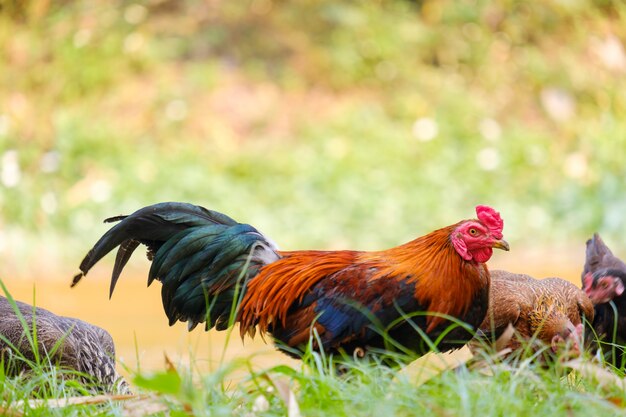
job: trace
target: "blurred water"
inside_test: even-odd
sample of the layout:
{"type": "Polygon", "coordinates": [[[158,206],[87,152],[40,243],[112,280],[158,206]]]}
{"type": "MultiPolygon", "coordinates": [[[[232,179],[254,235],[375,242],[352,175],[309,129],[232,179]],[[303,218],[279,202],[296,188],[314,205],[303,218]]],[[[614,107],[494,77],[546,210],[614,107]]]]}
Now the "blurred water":
{"type": "Polygon", "coordinates": [[[69,286],[70,281],[52,280],[43,278],[4,280],[13,298],[33,304],[33,288],[35,288],[36,305],[50,310],[59,315],[76,317],[106,329],[112,336],[115,342],[118,360],[130,369],[163,370],[165,353],[175,364],[188,364],[191,357],[200,370],[207,371],[217,368],[222,360],[227,362],[240,358],[250,358],[254,366],[262,367],[280,363],[288,364],[293,363],[288,357],[276,351],[271,344],[265,344],[258,335],[254,340],[240,338],[238,328],[233,329],[227,344],[227,332],[205,332],[201,325],[189,333],[185,323],[179,323],[170,327],[162,307],[159,284],[146,289],[145,276],[127,276],[120,282],[112,299],[108,299],[109,276],[92,274],[72,290],[69,286]]]}

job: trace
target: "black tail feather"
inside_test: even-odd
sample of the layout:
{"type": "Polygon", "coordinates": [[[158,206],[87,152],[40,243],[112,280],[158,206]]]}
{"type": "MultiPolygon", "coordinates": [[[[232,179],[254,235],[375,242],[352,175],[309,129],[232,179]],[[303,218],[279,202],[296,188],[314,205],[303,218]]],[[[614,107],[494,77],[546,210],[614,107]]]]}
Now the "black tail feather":
{"type": "Polygon", "coordinates": [[[104,221],[104,223],[111,223],[121,221],[128,217],[128,215],[118,215],[120,216],[109,217],[111,218],[106,218],[104,221]]]}
{"type": "Polygon", "coordinates": [[[117,253],[111,280],[110,287],[109,298],[111,298],[116,284],[123,269],[129,260],[132,254],[139,245],[141,243],[137,240],[133,239],[130,239],[123,242],[120,246],[117,253]]]}
{"type": "Polygon", "coordinates": [[[238,223],[233,219],[223,214],[206,209],[202,207],[184,203],[167,202],[145,207],[130,215],[123,215],[107,218],[106,223],[121,221],[103,235],[85,257],[80,265],[80,272],[73,279],[72,286],[76,285],[80,280],[98,261],[115,248],[119,246],[123,253],[118,255],[116,263],[118,267],[114,271],[113,280],[117,282],[117,278],[137,245],[131,248],[129,244],[121,246],[126,241],[135,240],[148,246],[151,251],[156,252],[162,243],[178,232],[191,226],[211,224],[222,224],[233,225],[238,223]]]}
{"type": "Polygon", "coordinates": [[[111,278],[109,297],[113,292],[117,282],[132,253],[142,244],[148,247],[148,256],[152,263],[148,277],[148,286],[155,278],[163,283],[162,294],[164,308],[171,324],[177,321],[186,321],[192,329],[197,323],[205,321],[208,328],[216,326],[223,328],[233,321],[232,305],[237,302],[236,295],[245,291],[245,281],[256,275],[262,266],[279,258],[274,245],[252,226],[239,223],[223,214],[185,203],[161,203],[143,208],[128,216],[121,215],[109,218],[105,222],[119,222],[104,234],[87,254],[80,265],[80,273],[73,278],[72,286],[76,285],[100,259],[119,246],[111,278]]]}

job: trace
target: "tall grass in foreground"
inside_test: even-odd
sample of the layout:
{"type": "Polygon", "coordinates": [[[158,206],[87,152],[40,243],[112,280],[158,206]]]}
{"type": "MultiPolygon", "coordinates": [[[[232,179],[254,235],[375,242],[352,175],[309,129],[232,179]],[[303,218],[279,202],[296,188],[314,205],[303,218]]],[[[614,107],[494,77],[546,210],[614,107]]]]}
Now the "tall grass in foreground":
{"type": "MultiPolygon", "coordinates": [[[[284,365],[254,370],[249,357],[224,363],[212,372],[202,373],[195,358],[183,366],[167,363],[164,371],[151,374],[139,373],[132,379],[139,397],[121,402],[92,398],[101,404],[65,405],[66,398],[78,392],[58,382],[53,372],[36,374],[32,379],[2,377],[2,405],[29,415],[89,416],[94,415],[139,416],[147,415],[194,416],[373,416],[488,416],[543,415],[558,416],[623,415],[626,404],[626,393],[621,378],[586,359],[555,363],[548,366],[538,364],[530,358],[515,357],[499,360],[486,353],[480,366],[461,366],[443,371],[424,381],[418,381],[413,373],[381,366],[374,361],[357,360],[343,363],[343,374],[338,374],[333,359],[309,350],[300,366],[295,369],[284,365]],[[62,399],[62,403],[27,401],[34,389],[42,384],[50,385],[51,389],[36,396],[43,399],[62,399]]],[[[419,367],[427,367],[434,357],[421,363],[419,367]]]]}
{"type": "Polygon", "coordinates": [[[233,386],[225,386],[224,382],[234,370],[250,367],[246,359],[226,365],[216,372],[206,375],[196,375],[188,369],[173,370],[149,377],[139,377],[135,382],[145,389],[161,392],[173,414],[210,415],[225,415],[356,416],[402,416],[417,415],[421,416],[470,415],[490,416],[513,415],[622,415],[625,396],[623,388],[599,368],[584,368],[583,361],[548,367],[537,366],[530,360],[515,360],[489,364],[481,369],[471,370],[465,367],[445,371],[420,385],[408,374],[365,362],[354,361],[344,375],[338,375],[315,353],[311,353],[299,369],[279,366],[259,371],[249,370],[249,376],[242,382],[233,386]]]}
{"type": "MultiPolygon", "coordinates": [[[[250,370],[249,377],[239,384],[230,386],[224,383],[233,372],[250,367],[246,359],[226,365],[211,374],[199,375],[187,367],[147,376],[138,376],[135,381],[143,393],[154,394],[147,400],[134,400],[123,403],[106,402],[98,406],[82,405],[54,409],[37,402],[34,407],[26,403],[24,411],[29,415],[149,415],[151,410],[175,416],[190,415],[285,416],[363,416],[378,415],[415,416],[478,415],[484,416],[541,415],[561,416],[584,415],[623,415],[623,406],[626,400],[622,386],[599,383],[595,376],[576,372],[568,373],[534,367],[528,362],[521,362],[517,368],[504,364],[489,368],[489,375],[464,368],[454,371],[446,371],[419,386],[406,374],[393,372],[387,368],[355,363],[348,375],[338,376],[326,369],[318,369],[315,364],[305,363],[297,370],[281,366],[259,371],[250,370]]],[[[3,384],[3,399],[12,394],[13,404],[25,397],[20,381],[3,384]]]]}
{"type": "MultiPolygon", "coordinates": [[[[158,415],[181,416],[362,416],[486,416],[545,415],[556,416],[624,415],[626,405],[626,392],[622,371],[611,372],[587,358],[569,360],[565,357],[549,362],[535,360],[544,352],[533,344],[519,354],[513,354],[503,359],[487,346],[469,362],[439,371],[429,378],[424,378],[426,372],[436,360],[434,354],[409,366],[409,370],[394,369],[381,365],[386,359],[367,358],[361,359],[333,357],[314,351],[310,342],[300,366],[294,368],[282,365],[257,370],[249,357],[226,363],[221,361],[215,370],[205,372],[194,357],[187,363],[175,365],[166,358],[165,370],[153,374],[130,370],[137,396],[92,396],[74,372],[56,368],[49,354],[36,355],[37,360],[29,360],[22,355],[21,361],[28,365],[30,371],[11,377],[0,368],[0,414],[11,416],[139,416],[158,415]]],[[[36,332],[31,332],[32,347],[36,346],[36,332]]],[[[400,363],[407,358],[397,356],[393,358],[400,363]]],[[[12,300],[4,285],[5,296],[12,300]]]]}

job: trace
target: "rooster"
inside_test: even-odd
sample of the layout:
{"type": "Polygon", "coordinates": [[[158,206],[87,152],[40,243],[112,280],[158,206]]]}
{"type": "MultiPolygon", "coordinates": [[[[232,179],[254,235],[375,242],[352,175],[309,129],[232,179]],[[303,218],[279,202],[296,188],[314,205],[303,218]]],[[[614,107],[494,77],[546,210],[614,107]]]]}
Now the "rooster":
{"type": "Polygon", "coordinates": [[[389,352],[418,356],[436,347],[440,352],[458,348],[471,339],[473,331],[482,321],[487,310],[490,278],[486,263],[492,255],[493,247],[509,251],[509,245],[502,237],[503,222],[498,212],[487,206],[476,206],[477,219],[465,220],[433,232],[397,247],[381,251],[279,251],[273,242],[252,226],[239,223],[223,214],[190,204],[168,202],[145,207],[130,215],[110,218],[105,222],[120,221],[99,240],[82,261],[79,274],[73,280],[72,287],[107,253],[119,246],[112,275],[110,297],[123,268],[140,243],[148,247],[148,256],[152,263],[148,276],[148,286],[156,279],[162,283],[162,303],[171,325],[178,321],[188,322],[189,331],[204,321],[206,329],[224,330],[235,323],[239,324],[242,337],[247,333],[254,337],[255,329],[272,336],[278,348],[293,357],[301,357],[309,344],[314,350],[356,356],[389,352]]]}
{"type": "Polygon", "coordinates": [[[587,241],[586,258],[582,275],[583,289],[594,304],[595,316],[592,326],[593,330],[590,335],[594,344],[599,342],[607,360],[617,367],[624,367],[626,363],[624,352],[626,345],[626,294],[624,293],[626,284],[626,264],[614,255],[597,233],[587,241]]]}
{"type": "Polygon", "coordinates": [[[492,279],[489,310],[480,328],[482,334],[492,341],[499,338],[511,323],[516,332],[503,347],[516,351],[525,347],[528,342],[538,342],[538,347],[549,346],[557,353],[564,344],[569,344],[573,352],[580,352],[584,320],[592,320],[594,315],[593,305],[584,292],[569,282],[559,278],[547,278],[539,280],[527,275],[510,273],[505,271],[491,271],[492,279]]]}

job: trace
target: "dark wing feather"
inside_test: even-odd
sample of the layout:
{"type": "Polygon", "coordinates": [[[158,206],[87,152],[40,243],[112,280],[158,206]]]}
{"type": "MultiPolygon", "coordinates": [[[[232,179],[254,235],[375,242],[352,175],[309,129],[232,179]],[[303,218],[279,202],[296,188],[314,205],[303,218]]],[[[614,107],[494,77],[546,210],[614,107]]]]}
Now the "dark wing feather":
{"type": "Polygon", "coordinates": [[[131,256],[135,249],[139,246],[140,242],[134,239],[129,239],[121,243],[117,253],[111,280],[109,297],[111,297],[115,288],[115,286],[123,269],[129,260],[131,256]]]}
{"type": "Polygon", "coordinates": [[[413,325],[421,329],[426,329],[426,315],[415,316],[410,314],[426,310],[414,296],[415,284],[406,279],[391,277],[371,279],[376,270],[361,266],[355,265],[344,269],[317,282],[300,302],[296,302],[290,309],[285,323],[274,323],[271,331],[274,338],[296,350],[304,349],[302,345],[308,341],[312,328],[316,329],[325,352],[344,352],[351,355],[358,348],[366,349],[374,348],[411,353],[423,353],[428,350],[418,333],[409,325],[407,320],[413,321],[413,325]]]}
{"type": "Polygon", "coordinates": [[[380,342],[373,343],[375,339],[381,338],[391,330],[391,326],[399,324],[403,315],[424,309],[418,307],[418,302],[414,296],[415,289],[414,284],[410,284],[403,280],[392,279],[388,281],[382,279],[371,282],[360,280],[361,285],[350,284],[344,288],[335,289],[334,294],[330,296],[320,295],[317,300],[316,313],[320,314],[319,322],[327,331],[323,340],[329,345],[334,347],[355,342],[363,346],[373,344],[380,345],[380,342]]]}

